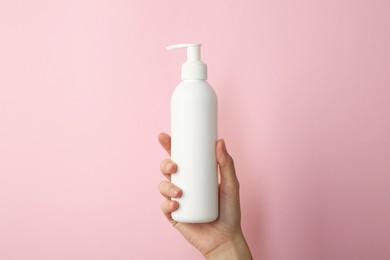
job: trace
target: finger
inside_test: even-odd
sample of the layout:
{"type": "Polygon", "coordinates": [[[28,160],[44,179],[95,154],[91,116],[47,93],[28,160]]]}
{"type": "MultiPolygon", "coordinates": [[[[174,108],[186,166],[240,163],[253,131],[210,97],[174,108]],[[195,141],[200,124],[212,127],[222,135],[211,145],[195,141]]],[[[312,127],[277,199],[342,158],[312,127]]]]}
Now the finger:
{"type": "Polygon", "coordinates": [[[178,209],[179,205],[177,201],[170,200],[166,200],[162,203],[161,208],[161,209],[166,218],[170,221],[172,225],[175,225],[177,222],[173,220],[172,216],[171,215],[172,212],[178,209]]]}
{"type": "Polygon", "coordinates": [[[224,140],[223,141],[222,139],[217,141],[216,148],[216,155],[219,166],[221,178],[221,184],[223,188],[228,188],[235,192],[236,191],[238,192],[239,185],[235,170],[234,163],[232,157],[228,154],[224,140]]]}
{"type": "Polygon", "coordinates": [[[168,199],[172,197],[175,198],[181,197],[182,192],[180,191],[182,190],[170,182],[166,181],[161,181],[158,187],[159,192],[166,198],[168,199]]]}
{"type": "Polygon", "coordinates": [[[167,151],[170,156],[171,153],[171,138],[168,134],[164,133],[160,133],[158,136],[158,139],[163,148],[167,151]]]}
{"type": "Polygon", "coordinates": [[[160,165],[160,169],[161,171],[168,180],[170,180],[170,178],[171,174],[175,173],[177,169],[177,165],[172,160],[168,159],[164,159],[161,163],[160,165]]]}

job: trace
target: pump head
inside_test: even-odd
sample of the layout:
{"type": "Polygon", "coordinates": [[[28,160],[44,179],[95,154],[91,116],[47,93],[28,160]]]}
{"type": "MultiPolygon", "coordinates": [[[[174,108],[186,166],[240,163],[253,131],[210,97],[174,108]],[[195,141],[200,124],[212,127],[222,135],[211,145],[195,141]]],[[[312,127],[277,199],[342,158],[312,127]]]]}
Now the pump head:
{"type": "Polygon", "coordinates": [[[167,47],[167,50],[170,50],[180,48],[187,48],[187,60],[186,62],[182,64],[182,80],[195,79],[206,80],[207,78],[207,66],[200,59],[200,50],[201,44],[174,44],[176,45],[171,45],[167,47]]]}

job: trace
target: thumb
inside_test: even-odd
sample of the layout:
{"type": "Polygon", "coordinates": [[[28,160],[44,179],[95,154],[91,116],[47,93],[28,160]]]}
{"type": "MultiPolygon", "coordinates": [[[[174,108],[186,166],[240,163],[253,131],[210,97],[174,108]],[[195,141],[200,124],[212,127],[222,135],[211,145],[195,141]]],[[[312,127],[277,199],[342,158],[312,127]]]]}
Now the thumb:
{"type": "Polygon", "coordinates": [[[226,145],[223,139],[221,139],[217,141],[216,148],[216,156],[220,171],[221,179],[221,184],[222,186],[230,189],[231,188],[238,191],[238,187],[239,185],[235,170],[234,163],[232,158],[228,153],[226,147],[226,145]]]}

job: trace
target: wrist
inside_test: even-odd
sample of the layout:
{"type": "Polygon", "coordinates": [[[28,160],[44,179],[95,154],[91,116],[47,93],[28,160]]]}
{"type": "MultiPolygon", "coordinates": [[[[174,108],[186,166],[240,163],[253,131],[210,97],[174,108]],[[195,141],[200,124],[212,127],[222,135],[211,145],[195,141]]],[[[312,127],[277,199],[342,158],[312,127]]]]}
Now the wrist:
{"type": "Polygon", "coordinates": [[[233,260],[251,260],[253,259],[246,241],[242,233],[240,231],[240,233],[230,240],[227,241],[212,251],[211,251],[204,256],[208,260],[222,260],[226,259],[233,260]]]}

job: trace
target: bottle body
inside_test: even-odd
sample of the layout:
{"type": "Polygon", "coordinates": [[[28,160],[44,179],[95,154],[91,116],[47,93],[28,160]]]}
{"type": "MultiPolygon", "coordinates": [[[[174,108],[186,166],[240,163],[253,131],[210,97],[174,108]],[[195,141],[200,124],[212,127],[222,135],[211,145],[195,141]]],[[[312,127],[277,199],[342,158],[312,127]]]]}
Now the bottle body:
{"type": "Polygon", "coordinates": [[[182,190],[182,198],[173,198],[179,202],[179,208],[172,213],[172,218],[179,222],[198,223],[210,222],[218,218],[218,184],[217,165],[215,151],[215,146],[217,139],[217,98],[215,93],[211,86],[204,80],[183,80],[175,90],[172,96],[171,103],[171,158],[177,165],[177,172],[171,176],[171,181],[182,190]]]}

